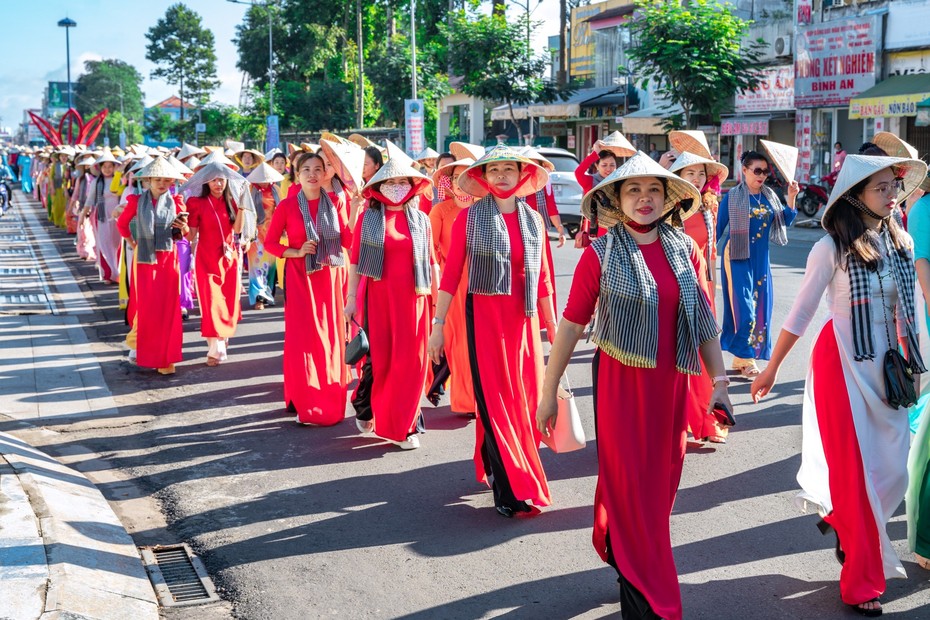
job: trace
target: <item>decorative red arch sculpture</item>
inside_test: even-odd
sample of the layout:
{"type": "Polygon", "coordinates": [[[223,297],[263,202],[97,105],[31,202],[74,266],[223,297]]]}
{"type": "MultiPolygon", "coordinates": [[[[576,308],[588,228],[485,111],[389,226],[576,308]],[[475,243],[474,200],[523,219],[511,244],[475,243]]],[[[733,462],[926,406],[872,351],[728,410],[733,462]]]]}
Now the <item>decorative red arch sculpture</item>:
{"type": "Polygon", "coordinates": [[[99,133],[108,114],[108,110],[104,109],[92,117],[88,122],[84,122],[79,112],[72,107],[61,117],[57,129],[52,123],[30,111],[28,113],[33,123],[52,146],[60,146],[64,144],[83,144],[88,145],[94,142],[99,133]]]}

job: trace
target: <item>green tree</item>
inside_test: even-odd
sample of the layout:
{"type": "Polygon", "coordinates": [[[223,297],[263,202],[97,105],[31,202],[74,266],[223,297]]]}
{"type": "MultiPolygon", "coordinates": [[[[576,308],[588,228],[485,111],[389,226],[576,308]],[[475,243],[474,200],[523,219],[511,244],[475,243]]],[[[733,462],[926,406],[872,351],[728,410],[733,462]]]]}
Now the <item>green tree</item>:
{"type": "Polygon", "coordinates": [[[85,72],[78,79],[75,85],[76,108],[86,120],[103,109],[110,110],[102,132],[114,143],[121,130],[126,131],[128,143],[137,142],[141,140],[144,115],[143,94],[141,90],[142,76],[132,65],[117,59],[106,59],[98,61],[85,61],[85,72]]]}
{"type": "Polygon", "coordinates": [[[163,78],[167,83],[179,86],[179,96],[182,102],[180,121],[184,120],[184,102],[190,100],[203,104],[220,83],[217,78],[214,34],[203,26],[201,16],[180,2],[168,8],[165,15],[145,34],[148,39],[146,58],[159,67],[150,74],[154,78],[163,78]]]}
{"type": "Polygon", "coordinates": [[[752,90],[758,83],[758,76],[754,68],[767,44],[760,39],[740,46],[750,23],[737,17],[728,6],[701,0],[694,0],[686,5],[664,0],[636,0],[639,16],[629,25],[634,43],[627,52],[644,89],[653,81],[657,93],[670,104],[679,104],[684,112],[680,115],[669,114],[669,124],[693,128],[701,117],[711,121],[717,120],[721,112],[726,111],[734,95],[739,91],[752,90]]]}
{"type": "Polygon", "coordinates": [[[546,55],[534,56],[527,50],[525,17],[510,24],[503,15],[477,16],[461,11],[456,13],[448,25],[440,26],[448,38],[447,59],[451,72],[464,78],[459,89],[466,94],[491,102],[500,102],[508,105],[512,122],[522,143],[522,131],[514,116],[513,106],[552,102],[560,96],[571,93],[571,85],[561,90],[553,83],[544,78],[548,59],[546,55]]]}
{"type": "Polygon", "coordinates": [[[176,135],[179,123],[173,120],[169,114],[163,112],[157,107],[146,109],[145,115],[144,127],[146,136],[156,141],[164,141],[176,135]]]}

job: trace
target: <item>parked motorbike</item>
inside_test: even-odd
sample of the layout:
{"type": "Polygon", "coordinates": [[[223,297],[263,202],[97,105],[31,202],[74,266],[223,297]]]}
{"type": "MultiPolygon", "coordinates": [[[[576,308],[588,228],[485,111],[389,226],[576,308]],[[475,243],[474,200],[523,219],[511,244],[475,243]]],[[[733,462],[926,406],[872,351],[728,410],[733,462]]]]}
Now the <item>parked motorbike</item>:
{"type": "Polygon", "coordinates": [[[839,171],[836,170],[820,178],[815,176],[811,178],[811,183],[800,183],[800,191],[797,197],[796,202],[798,209],[803,213],[813,218],[826,204],[829,196],[835,184],[839,171]]]}

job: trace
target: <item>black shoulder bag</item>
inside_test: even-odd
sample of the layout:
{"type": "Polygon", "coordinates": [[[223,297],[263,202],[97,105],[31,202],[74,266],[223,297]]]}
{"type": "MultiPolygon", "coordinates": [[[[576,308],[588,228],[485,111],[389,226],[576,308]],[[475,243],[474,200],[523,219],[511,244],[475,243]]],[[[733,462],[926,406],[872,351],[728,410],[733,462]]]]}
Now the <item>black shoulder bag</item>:
{"type": "MultiPolygon", "coordinates": [[[[885,325],[886,336],[889,348],[883,359],[883,370],[884,384],[887,404],[893,408],[903,407],[907,408],[916,404],[918,399],[914,382],[914,375],[910,364],[899,351],[896,341],[892,340],[890,331],[888,327],[888,319],[881,274],[878,275],[885,325]]],[[[896,325],[896,307],[893,317],[896,325]]]]}
{"type": "Polygon", "coordinates": [[[357,326],[359,330],[355,337],[346,343],[345,354],[347,365],[353,365],[357,363],[369,353],[369,343],[366,332],[357,322],[353,317],[352,322],[357,326]]]}

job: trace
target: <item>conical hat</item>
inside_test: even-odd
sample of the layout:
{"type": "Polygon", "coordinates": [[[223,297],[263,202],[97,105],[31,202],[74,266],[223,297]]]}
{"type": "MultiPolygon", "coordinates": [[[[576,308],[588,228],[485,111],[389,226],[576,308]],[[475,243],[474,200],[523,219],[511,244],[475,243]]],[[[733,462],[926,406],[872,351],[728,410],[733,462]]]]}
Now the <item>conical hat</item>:
{"type": "Polygon", "coordinates": [[[68,145],[62,145],[55,150],[56,155],[64,154],[70,157],[74,157],[76,154],[76,150],[72,146],[68,145]]]}
{"type": "Polygon", "coordinates": [[[185,180],[181,173],[177,171],[173,165],[164,157],[157,157],[149,165],[139,171],[136,176],[139,178],[164,178],[173,179],[181,181],[185,180]]]}
{"type": "Polygon", "coordinates": [[[689,153],[695,154],[707,159],[712,159],[712,155],[704,132],[697,130],[672,130],[668,135],[671,146],[680,154],[689,153]]]}
{"type": "Polygon", "coordinates": [[[823,211],[821,220],[824,225],[832,215],[832,209],[837,200],[857,184],[883,169],[892,168],[897,178],[902,178],[904,182],[904,189],[898,192],[897,199],[899,203],[906,199],[927,178],[928,165],[921,160],[914,158],[884,157],[880,156],[848,155],[845,159],[827,203],[823,211]]]}
{"type": "Polygon", "coordinates": [[[620,221],[622,212],[619,193],[619,182],[634,178],[666,178],[666,192],[663,215],[678,207],[682,200],[693,199],[691,208],[680,213],[681,219],[685,220],[697,211],[701,201],[699,190],[693,185],[662,166],[641,150],[583,196],[581,207],[582,214],[589,219],[596,219],[592,207],[594,200],[598,201],[596,217],[600,225],[610,228],[620,221]]]}
{"type": "Polygon", "coordinates": [[[221,146],[210,145],[206,145],[202,148],[205,150],[206,154],[208,154],[215,151],[220,151],[221,153],[225,149],[221,146]]]}
{"type": "Polygon", "coordinates": [[[116,146],[111,149],[112,154],[116,157],[118,158],[124,155],[126,153],[118,146],[116,146]]]}
{"type": "Polygon", "coordinates": [[[531,178],[519,188],[514,195],[518,197],[523,197],[534,193],[544,188],[548,182],[548,173],[543,167],[505,145],[498,145],[474,162],[458,180],[458,184],[462,191],[478,199],[485,197],[490,192],[472,176],[477,173],[484,174],[485,166],[491,163],[509,161],[516,162],[522,165],[521,179],[528,167],[531,172],[531,178]]]}
{"type": "Polygon", "coordinates": [[[219,150],[212,151],[200,161],[200,165],[194,168],[195,172],[200,167],[213,162],[218,162],[236,171],[239,171],[239,166],[234,162],[225,156],[223,152],[219,150]]]}
{"type": "Polygon", "coordinates": [[[793,146],[762,139],[760,142],[772,161],[783,177],[789,183],[794,180],[799,156],[799,149],[793,146]]]}
{"type": "Polygon", "coordinates": [[[363,148],[373,146],[380,149],[380,147],[369,139],[357,133],[353,133],[348,137],[348,141],[352,142],[363,148]]]}
{"type": "Polygon", "coordinates": [[[96,159],[92,154],[88,154],[80,157],[75,164],[75,167],[90,167],[95,165],[96,159]]]}
{"type": "Polygon", "coordinates": [[[284,155],[283,151],[279,148],[276,147],[271,149],[264,154],[264,161],[270,161],[279,154],[284,155]]]}
{"type": "Polygon", "coordinates": [[[439,157],[439,153],[431,148],[427,147],[420,152],[416,157],[415,160],[419,162],[426,159],[435,159],[439,157]]]}
{"type": "Polygon", "coordinates": [[[873,143],[886,152],[889,157],[895,157],[916,159],[919,158],[917,149],[894,134],[886,131],[882,131],[875,134],[872,139],[873,143]]]}
{"type": "Polygon", "coordinates": [[[322,145],[310,143],[305,142],[300,144],[300,149],[306,152],[311,152],[315,153],[319,151],[322,145]]]}
{"type": "Polygon", "coordinates": [[[344,140],[337,135],[333,133],[329,132],[322,132],[321,135],[320,140],[327,140],[333,142],[340,142],[344,140]]]}
{"type": "Polygon", "coordinates": [[[186,164],[189,169],[195,170],[201,164],[201,160],[195,155],[188,157],[186,164]]]}
{"type": "Polygon", "coordinates": [[[232,150],[235,154],[245,150],[245,143],[228,139],[224,141],[224,146],[226,150],[232,150]]]}
{"type": "Polygon", "coordinates": [[[96,165],[101,165],[107,162],[111,162],[115,164],[119,163],[108,148],[102,154],[95,162],[96,165]]]}
{"type": "Polygon", "coordinates": [[[387,179],[402,178],[411,178],[416,188],[416,194],[427,194],[426,190],[432,188],[430,179],[414,167],[411,159],[401,152],[395,151],[396,147],[389,143],[388,149],[392,156],[364,186],[362,190],[373,189],[387,179]]]}
{"type": "Polygon", "coordinates": [[[246,153],[252,154],[257,163],[261,163],[265,161],[265,156],[260,152],[254,149],[247,149],[243,148],[234,154],[235,159],[239,164],[244,166],[241,161],[241,156],[246,153]]]}
{"type": "Polygon", "coordinates": [[[467,158],[471,158],[477,161],[486,154],[486,149],[482,146],[457,141],[450,143],[450,151],[454,157],[458,160],[467,158]]]}
{"type": "Polygon", "coordinates": [[[174,166],[177,171],[183,175],[191,175],[194,171],[174,156],[169,156],[168,161],[174,166]]]}
{"type": "Polygon", "coordinates": [[[669,169],[670,172],[678,173],[685,168],[694,165],[704,165],[707,175],[709,181],[712,177],[716,176],[719,182],[723,183],[729,175],[728,167],[709,158],[698,155],[691,151],[681,151],[681,155],[675,160],[669,169]]]}
{"type": "Polygon", "coordinates": [[[610,134],[601,140],[604,149],[609,150],[619,157],[630,157],[636,154],[636,149],[620,131],[615,131],[610,134]]]}
{"type": "Polygon", "coordinates": [[[267,163],[261,162],[246,178],[246,180],[254,184],[273,184],[281,181],[284,177],[267,163]]]}
{"type": "Polygon", "coordinates": [[[525,146],[519,152],[520,154],[537,163],[550,173],[555,171],[555,165],[541,154],[534,148],[530,146],[525,146]]]}
{"type": "Polygon", "coordinates": [[[136,173],[144,168],[154,161],[154,158],[146,154],[139,159],[128,171],[136,173]]]}
{"type": "Polygon", "coordinates": [[[335,169],[337,175],[351,193],[356,192],[364,184],[362,173],[364,167],[365,151],[353,143],[334,142],[322,139],[320,149],[328,161],[335,169]]]}
{"type": "Polygon", "coordinates": [[[471,166],[475,163],[474,159],[469,157],[445,164],[437,169],[432,175],[432,180],[434,185],[438,186],[440,178],[443,176],[451,176],[456,168],[465,166],[467,168],[471,166]]]}
{"type": "Polygon", "coordinates": [[[177,157],[179,160],[183,161],[190,157],[204,155],[208,153],[203,149],[185,142],[183,143],[180,151],[178,152],[177,157]]]}

